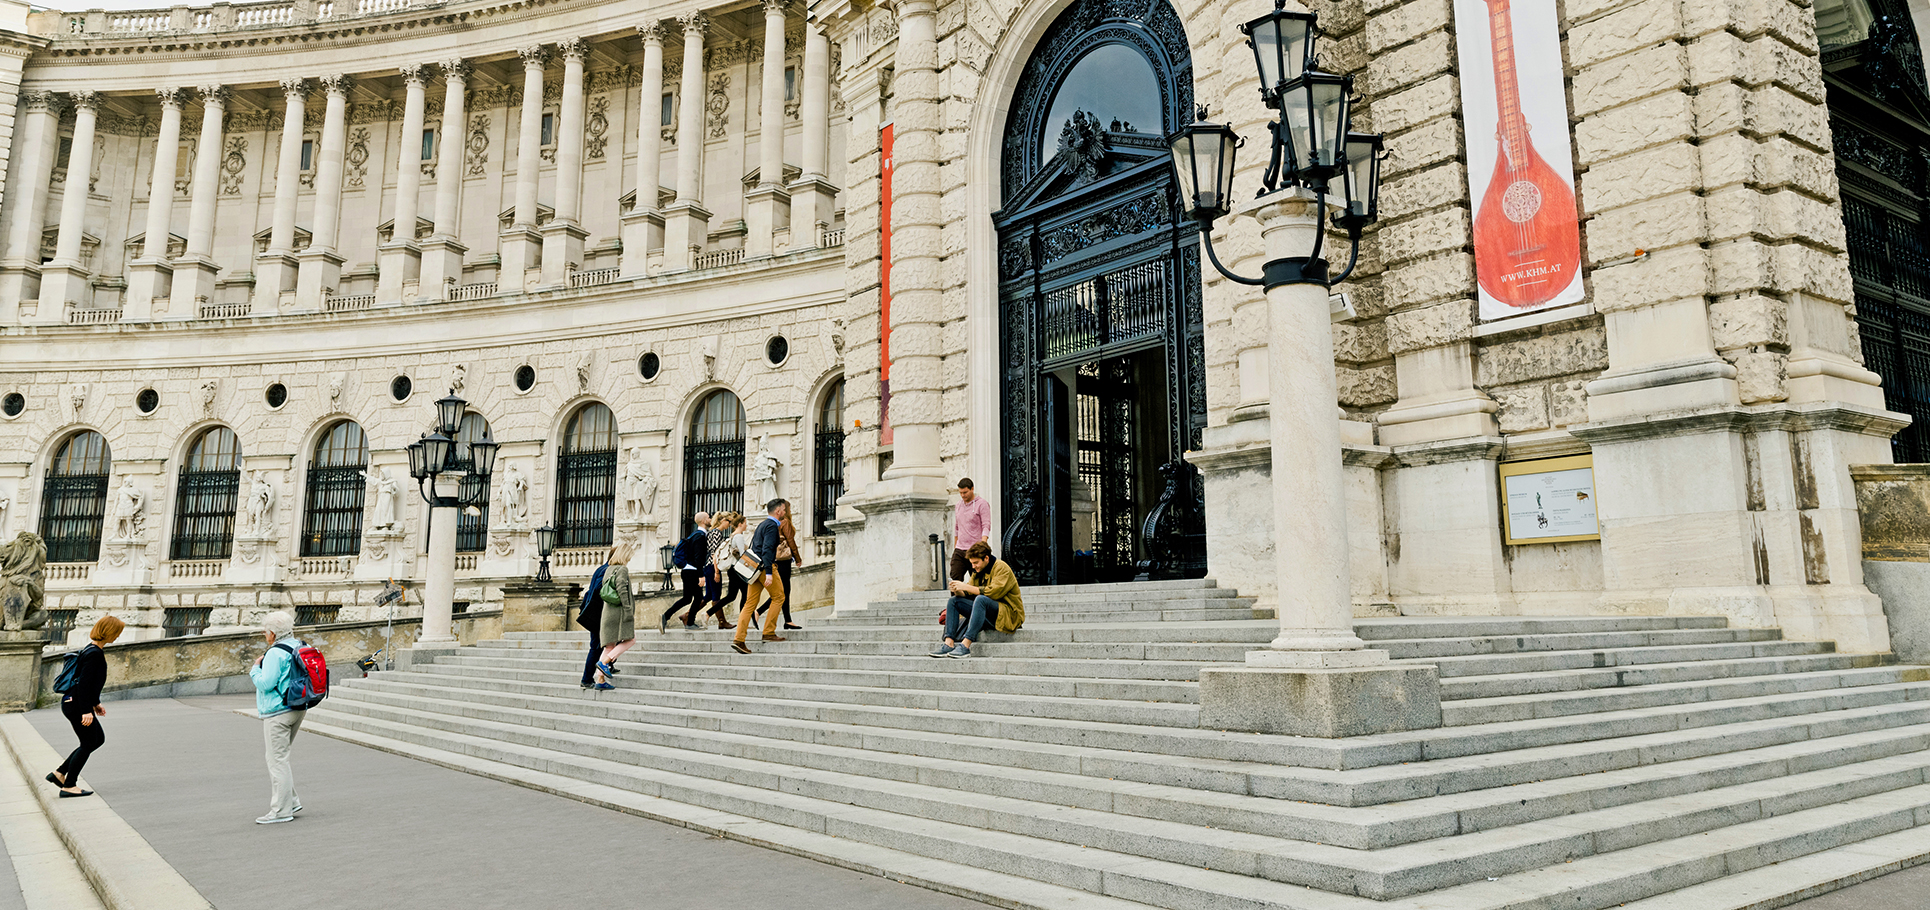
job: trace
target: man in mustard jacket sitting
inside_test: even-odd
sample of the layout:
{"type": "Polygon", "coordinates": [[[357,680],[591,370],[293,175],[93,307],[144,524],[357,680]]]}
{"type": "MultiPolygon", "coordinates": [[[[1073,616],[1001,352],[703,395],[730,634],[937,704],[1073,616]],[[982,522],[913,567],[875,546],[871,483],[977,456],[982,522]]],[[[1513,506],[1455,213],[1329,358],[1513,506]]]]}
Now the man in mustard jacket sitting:
{"type": "Polygon", "coordinates": [[[989,622],[997,631],[1009,633],[1019,630],[1024,620],[1023,601],[1015,575],[1008,565],[994,558],[988,545],[980,540],[965,553],[972,570],[970,579],[948,583],[952,596],[947,604],[943,645],[930,653],[929,657],[970,658],[970,645],[989,622]]]}

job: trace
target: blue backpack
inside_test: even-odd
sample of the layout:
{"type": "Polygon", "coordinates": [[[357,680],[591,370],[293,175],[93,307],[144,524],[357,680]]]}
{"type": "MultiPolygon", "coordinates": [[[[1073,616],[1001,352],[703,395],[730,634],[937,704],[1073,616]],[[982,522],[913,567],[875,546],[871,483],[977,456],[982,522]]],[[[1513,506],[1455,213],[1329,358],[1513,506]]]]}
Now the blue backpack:
{"type": "MultiPolygon", "coordinates": [[[[77,685],[79,672],[78,665],[81,653],[85,651],[85,647],[78,651],[72,652],[66,655],[63,667],[56,679],[53,687],[55,692],[65,694],[69,692],[77,685]]],[[[86,647],[95,647],[91,644],[86,647]]]]}

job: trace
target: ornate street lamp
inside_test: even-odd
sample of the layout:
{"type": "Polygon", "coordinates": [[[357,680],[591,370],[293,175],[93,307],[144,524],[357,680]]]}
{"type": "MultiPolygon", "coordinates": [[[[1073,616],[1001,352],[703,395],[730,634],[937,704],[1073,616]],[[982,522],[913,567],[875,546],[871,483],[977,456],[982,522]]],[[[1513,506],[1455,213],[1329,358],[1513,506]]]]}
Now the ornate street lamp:
{"type": "Polygon", "coordinates": [[[536,580],[540,582],[547,582],[552,581],[549,559],[555,548],[556,538],[556,531],[549,523],[535,530],[538,550],[541,560],[536,580]]]}
{"type": "Polygon", "coordinates": [[[428,576],[424,588],[424,626],[419,642],[434,645],[453,643],[452,624],[457,511],[464,509],[479,509],[486,501],[498,445],[487,438],[459,447],[455,439],[467,408],[467,402],[452,392],[436,403],[436,428],[407,447],[411,477],[417,481],[419,494],[430,509],[428,576]],[[453,492],[444,492],[452,484],[453,492]]]}
{"type": "Polygon", "coordinates": [[[1274,11],[1239,27],[1248,37],[1248,45],[1254,52],[1256,67],[1260,75],[1260,90],[1266,106],[1276,110],[1279,106],[1278,96],[1282,86],[1313,66],[1316,17],[1312,13],[1284,12],[1284,0],[1276,0],[1274,11]]]}
{"type": "Polygon", "coordinates": [[[661,591],[674,591],[674,585],[672,579],[672,562],[674,558],[675,544],[665,543],[660,549],[660,564],[662,568],[663,575],[661,591]]]}

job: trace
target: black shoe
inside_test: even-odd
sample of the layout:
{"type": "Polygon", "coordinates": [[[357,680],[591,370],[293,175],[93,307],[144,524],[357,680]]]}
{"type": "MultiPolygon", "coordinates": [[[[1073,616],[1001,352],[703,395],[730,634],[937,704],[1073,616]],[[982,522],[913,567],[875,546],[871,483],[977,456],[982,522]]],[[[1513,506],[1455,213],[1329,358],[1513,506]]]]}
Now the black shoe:
{"type": "Polygon", "coordinates": [[[802,626],[791,622],[786,622],[783,626],[784,629],[789,630],[799,630],[803,628],[802,626]]]}
{"type": "Polygon", "coordinates": [[[58,786],[65,786],[58,778],[58,772],[49,772],[44,779],[48,782],[55,784],[58,786]]]}
{"type": "Polygon", "coordinates": [[[60,798],[71,798],[84,797],[93,795],[94,791],[88,790],[83,790],[78,792],[74,792],[63,789],[57,792],[60,798]]]}
{"type": "Polygon", "coordinates": [[[670,614],[665,614],[660,617],[659,630],[660,635],[667,634],[667,624],[670,614]]]}

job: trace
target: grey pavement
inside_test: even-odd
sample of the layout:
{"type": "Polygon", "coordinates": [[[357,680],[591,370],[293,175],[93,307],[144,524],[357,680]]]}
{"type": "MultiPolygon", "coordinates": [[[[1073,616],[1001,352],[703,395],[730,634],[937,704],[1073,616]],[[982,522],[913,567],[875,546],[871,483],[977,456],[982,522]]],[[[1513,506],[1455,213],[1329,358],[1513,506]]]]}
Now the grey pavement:
{"type": "MultiPolygon", "coordinates": [[[[294,823],[258,827],[252,820],[266,810],[268,791],[260,721],[232,712],[252,705],[252,696],[114,702],[107,706],[105,746],[91,760],[83,776],[161,855],[220,910],[315,910],[366,907],[538,910],[542,908],[626,908],[836,910],[982,910],[983,904],[510,785],[308,733],[297,736],[293,758],[304,811],[294,823]]],[[[28,721],[62,754],[72,748],[72,732],[57,710],[31,711],[28,721]]]]}
{"type": "Polygon", "coordinates": [[[1856,885],[1787,906],[1787,910],[1925,910],[1930,907],[1930,864],[1902,870],[1856,885]]]}

